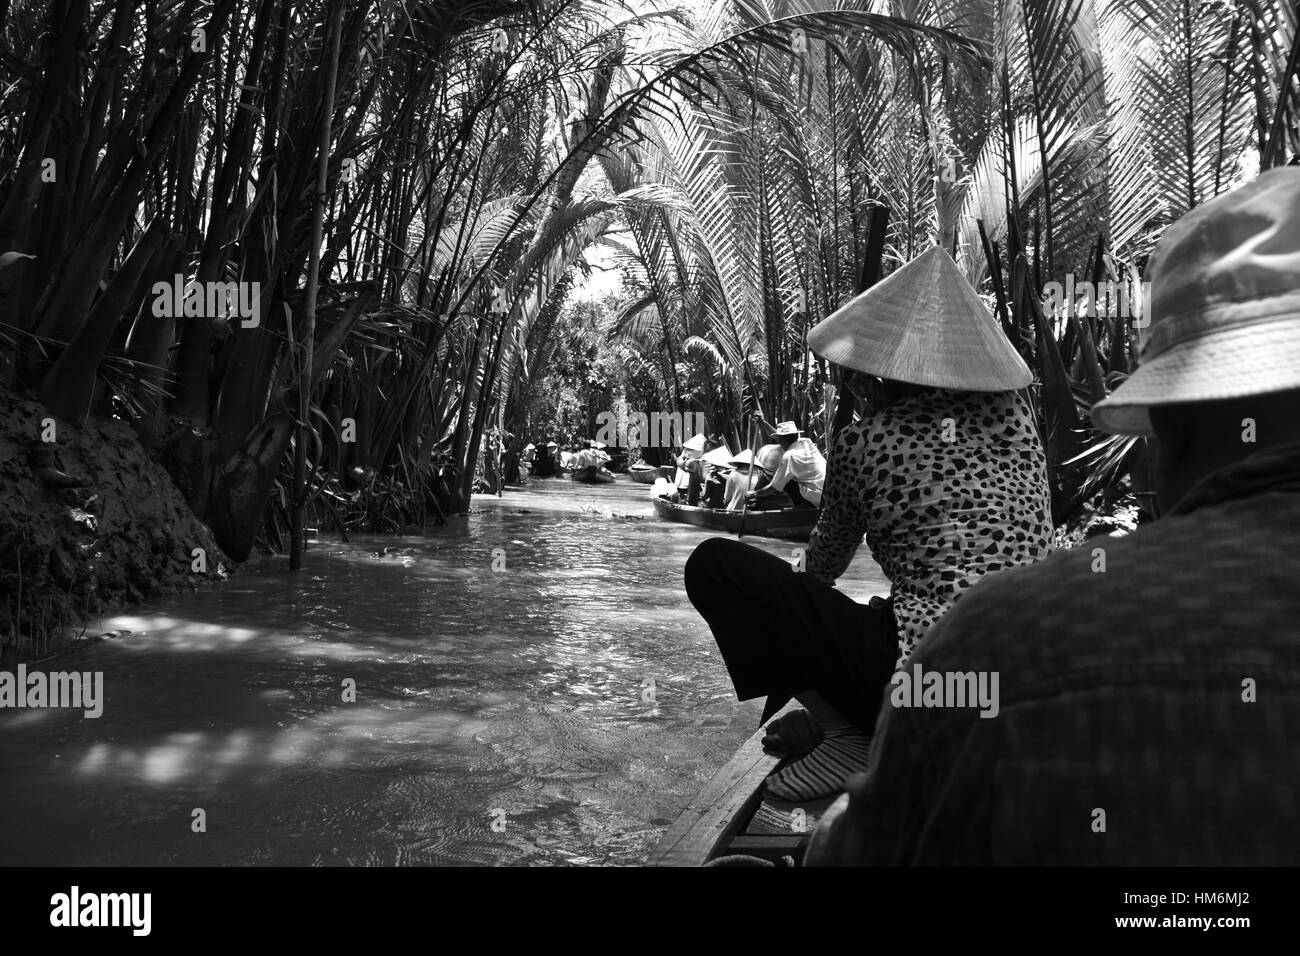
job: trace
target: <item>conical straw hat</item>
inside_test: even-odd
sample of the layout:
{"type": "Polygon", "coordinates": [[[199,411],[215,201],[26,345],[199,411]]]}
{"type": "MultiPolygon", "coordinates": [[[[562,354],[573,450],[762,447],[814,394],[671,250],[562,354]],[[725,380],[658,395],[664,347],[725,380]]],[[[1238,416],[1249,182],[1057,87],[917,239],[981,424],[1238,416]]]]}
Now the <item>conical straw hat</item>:
{"type": "Polygon", "coordinates": [[[807,333],[808,348],[832,363],[872,375],[914,384],[964,391],[1010,391],[1028,386],[1033,380],[1032,373],[947,252],[937,245],[911,261],[827,317],[807,333]]]}
{"type": "Polygon", "coordinates": [[[702,455],[702,460],[707,463],[719,467],[725,467],[731,462],[732,454],[726,446],[722,445],[702,455]]]}
{"type": "Polygon", "coordinates": [[[728,464],[738,466],[748,466],[753,464],[753,450],[746,448],[729,460],[728,464]]]}

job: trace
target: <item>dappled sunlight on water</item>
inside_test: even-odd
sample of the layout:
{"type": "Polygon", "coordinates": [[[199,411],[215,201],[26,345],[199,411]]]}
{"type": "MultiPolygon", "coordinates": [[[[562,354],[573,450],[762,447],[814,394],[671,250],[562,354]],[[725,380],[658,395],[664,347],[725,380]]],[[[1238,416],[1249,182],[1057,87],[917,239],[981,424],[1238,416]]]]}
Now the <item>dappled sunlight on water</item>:
{"type": "MultiPolygon", "coordinates": [[[[44,669],[104,671],[104,716],[92,721],[77,711],[0,711],[0,864],[632,864],[642,861],[666,825],[754,727],[762,702],[736,703],[715,645],[682,593],[681,567],[705,531],[655,521],[645,487],[625,481],[595,488],[551,479],[502,498],[475,497],[472,514],[422,536],[322,540],[308,552],[306,571],[291,575],[283,558],[256,561],[216,588],[103,619],[103,630],[133,632],[50,661],[44,669]],[[192,811],[205,811],[207,832],[191,832],[192,811]]],[[[888,588],[864,549],[841,586],[860,601],[888,588]]],[[[750,538],[752,542],[788,558],[793,544],[750,538]]]]}

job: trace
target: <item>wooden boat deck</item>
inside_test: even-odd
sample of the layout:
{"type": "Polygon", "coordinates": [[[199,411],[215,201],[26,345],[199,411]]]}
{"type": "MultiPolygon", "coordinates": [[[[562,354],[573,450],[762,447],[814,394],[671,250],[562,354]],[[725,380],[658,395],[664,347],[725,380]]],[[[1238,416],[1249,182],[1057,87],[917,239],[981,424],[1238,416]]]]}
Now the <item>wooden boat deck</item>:
{"type": "Polygon", "coordinates": [[[799,862],[807,836],[835,797],[797,804],[766,798],[760,793],[764,779],[784,762],[784,758],[764,752],[761,743],[764,731],[760,730],[750,737],[692,800],[665,833],[647,861],[647,866],[698,866],[721,855],[743,854],[776,862],[789,855],[799,862]]]}

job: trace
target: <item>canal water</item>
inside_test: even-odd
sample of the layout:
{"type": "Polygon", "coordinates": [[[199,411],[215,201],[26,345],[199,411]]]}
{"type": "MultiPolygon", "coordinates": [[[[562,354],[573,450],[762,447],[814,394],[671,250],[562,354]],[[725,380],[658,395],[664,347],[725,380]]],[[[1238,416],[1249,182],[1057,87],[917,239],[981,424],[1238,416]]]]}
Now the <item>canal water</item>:
{"type": "MultiPolygon", "coordinates": [[[[40,665],[46,670],[103,672],[105,704],[98,720],[67,710],[0,710],[0,865],[394,865],[633,865],[642,862],[670,821],[755,727],[762,701],[737,703],[710,634],[684,597],[681,567],[707,531],[655,520],[646,487],[622,478],[615,485],[586,486],[551,478],[500,498],[475,496],[471,515],[416,536],[354,536],[348,545],[324,538],[309,549],[304,572],[289,573],[285,557],[255,560],[222,585],[106,617],[93,629],[121,634],[40,665]]],[[[839,586],[861,601],[889,587],[864,547],[839,586]]],[[[789,558],[791,543],[749,537],[750,542],[789,558]]]]}

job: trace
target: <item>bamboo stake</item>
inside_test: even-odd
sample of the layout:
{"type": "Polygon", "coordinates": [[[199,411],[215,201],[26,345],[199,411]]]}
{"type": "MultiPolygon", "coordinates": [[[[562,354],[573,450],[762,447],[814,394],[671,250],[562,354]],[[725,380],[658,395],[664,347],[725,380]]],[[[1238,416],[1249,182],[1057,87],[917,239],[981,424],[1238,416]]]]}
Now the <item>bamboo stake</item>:
{"type": "Polygon", "coordinates": [[[307,495],[306,452],[306,431],[309,414],[316,303],[318,290],[323,226],[329,170],[331,127],[340,50],[342,3],[332,7],[328,28],[330,47],[320,128],[319,156],[312,222],[310,258],[304,301],[303,332],[299,340],[298,399],[295,457],[295,499],[290,532],[290,570],[298,570],[302,567],[304,513],[307,495]]]}

